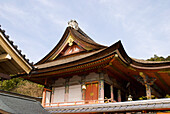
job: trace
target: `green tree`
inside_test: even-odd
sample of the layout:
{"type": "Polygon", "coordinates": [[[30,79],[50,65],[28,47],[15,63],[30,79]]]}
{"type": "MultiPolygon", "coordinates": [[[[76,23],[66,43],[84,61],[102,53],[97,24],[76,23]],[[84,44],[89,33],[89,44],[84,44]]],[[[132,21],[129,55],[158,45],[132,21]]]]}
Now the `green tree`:
{"type": "Polygon", "coordinates": [[[39,84],[34,83],[26,80],[24,80],[20,78],[15,78],[8,80],[0,81],[0,88],[1,90],[13,92],[26,95],[34,97],[41,97],[42,95],[43,87],[45,87],[39,84]]]}
{"type": "Polygon", "coordinates": [[[10,91],[18,86],[18,84],[22,84],[22,79],[20,78],[15,78],[8,80],[0,81],[0,89],[6,91],[10,91]]]}
{"type": "Polygon", "coordinates": [[[148,58],[147,61],[170,61],[170,56],[166,57],[168,58],[161,57],[163,56],[158,56],[155,54],[153,58],[152,56],[149,60],[148,58]]]}
{"type": "Polygon", "coordinates": [[[170,56],[169,56],[164,60],[169,61],[170,61],[170,56]]]}

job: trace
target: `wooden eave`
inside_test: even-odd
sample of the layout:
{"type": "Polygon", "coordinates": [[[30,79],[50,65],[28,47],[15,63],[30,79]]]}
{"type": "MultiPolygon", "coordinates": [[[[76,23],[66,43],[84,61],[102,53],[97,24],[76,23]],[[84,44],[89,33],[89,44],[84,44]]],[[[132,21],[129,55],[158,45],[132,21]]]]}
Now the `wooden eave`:
{"type": "Polygon", "coordinates": [[[88,73],[89,72],[95,72],[99,70],[97,69],[101,69],[107,65],[113,56],[114,55],[108,55],[106,58],[106,56],[102,58],[101,58],[91,61],[84,63],[71,66],[64,67],[62,68],[54,69],[50,71],[37,71],[39,70],[32,71],[32,73],[28,76],[22,77],[24,78],[31,81],[41,84],[45,85],[44,84],[44,82],[47,77],[49,81],[50,80],[52,79],[50,78],[57,78],[62,76],[62,77],[75,75],[84,74],[84,72],[88,73]]]}
{"type": "Polygon", "coordinates": [[[57,45],[53,48],[51,52],[48,53],[45,57],[35,64],[36,65],[42,64],[48,62],[50,62],[50,60],[49,60],[52,55],[53,57],[54,53],[55,55],[59,53],[64,45],[66,45],[65,42],[67,40],[69,35],[73,36],[75,41],[78,45],[82,45],[82,44],[88,47],[90,49],[87,51],[92,50],[96,50],[108,47],[106,46],[105,46],[98,44],[95,42],[89,37],[79,28],[79,30],[75,30],[74,28],[68,27],[67,27],[62,37],[57,45]]]}
{"type": "Polygon", "coordinates": [[[63,68],[54,69],[50,71],[33,71],[31,75],[29,76],[34,78],[35,77],[39,78],[38,77],[42,78],[40,77],[45,77],[50,78],[50,76],[55,76],[60,75],[71,74],[75,72],[83,72],[84,70],[86,71],[88,70],[101,68],[101,66],[106,66],[109,62],[113,56],[109,56],[107,57],[98,59],[98,60],[91,61],[89,62],[76,65],[72,66],[68,66],[63,68]]]}
{"type": "Polygon", "coordinates": [[[0,73],[6,74],[9,75],[14,75],[24,73],[30,74],[29,73],[32,69],[31,63],[28,62],[25,57],[22,57],[25,55],[22,55],[20,50],[19,50],[16,48],[18,47],[13,45],[13,41],[11,41],[9,40],[9,36],[5,34],[5,31],[0,28],[0,55],[3,55],[1,56],[0,65],[0,73]]]}
{"type": "Polygon", "coordinates": [[[82,59],[90,56],[96,54],[94,53],[98,53],[102,51],[103,50],[105,49],[100,49],[100,50],[88,52],[82,52],[69,55],[60,57],[53,61],[45,63],[39,65],[35,65],[36,68],[39,69],[47,69],[51,67],[54,67],[58,65],[60,66],[60,65],[73,62],[76,61],[78,61],[82,59]]]}

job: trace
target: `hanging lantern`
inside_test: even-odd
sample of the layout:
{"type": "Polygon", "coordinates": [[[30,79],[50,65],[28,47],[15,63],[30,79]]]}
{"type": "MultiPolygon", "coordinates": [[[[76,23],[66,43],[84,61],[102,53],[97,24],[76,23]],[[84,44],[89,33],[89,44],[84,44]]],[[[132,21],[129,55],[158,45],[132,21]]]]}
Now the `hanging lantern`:
{"type": "Polygon", "coordinates": [[[86,85],[82,85],[82,90],[86,90],[86,85]]]}
{"type": "Polygon", "coordinates": [[[128,101],[132,101],[132,96],[130,94],[128,97],[128,101]]]}

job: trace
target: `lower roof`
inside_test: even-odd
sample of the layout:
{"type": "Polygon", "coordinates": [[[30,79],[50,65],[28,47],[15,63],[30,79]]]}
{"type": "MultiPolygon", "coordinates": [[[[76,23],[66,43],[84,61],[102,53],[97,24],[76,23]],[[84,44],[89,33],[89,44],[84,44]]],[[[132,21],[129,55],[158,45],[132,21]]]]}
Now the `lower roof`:
{"type": "Polygon", "coordinates": [[[21,95],[4,92],[0,92],[0,112],[2,111],[4,112],[16,114],[50,114],[41,106],[40,102],[36,101],[37,100],[30,98],[32,97],[28,97],[24,95],[23,96],[21,95]]]}
{"type": "Polygon", "coordinates": [[[151,110],[170,110],[170,98],[165,98],[167,99],[154,99],[150,100],[134,101],[122,102],[112,103],[96,104],[81,105],[77,106],[67,106],[55,107],[51,107],[45,108],[48,112],[53,113],[79,113],[96,112],[123,112],[134,111],[151,110]]]}

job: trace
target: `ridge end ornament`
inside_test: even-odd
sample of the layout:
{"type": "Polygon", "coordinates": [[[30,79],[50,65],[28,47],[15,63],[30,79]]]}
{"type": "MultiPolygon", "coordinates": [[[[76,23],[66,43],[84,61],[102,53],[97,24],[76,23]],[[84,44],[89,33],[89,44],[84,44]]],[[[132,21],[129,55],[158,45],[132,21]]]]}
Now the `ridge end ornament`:
{"type": "Polygon", "coordinates": [[[76,21],[77,20],[72,20],[68,22],[68,27],[71,27],[75,29],[76,30],[78,30],[79,29],[78,24],[76,21]]]}

